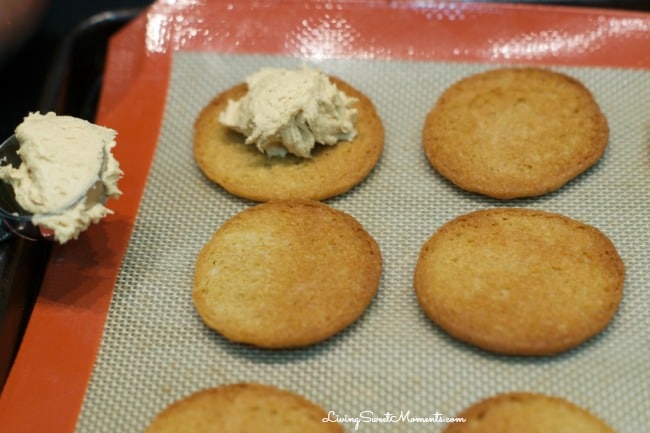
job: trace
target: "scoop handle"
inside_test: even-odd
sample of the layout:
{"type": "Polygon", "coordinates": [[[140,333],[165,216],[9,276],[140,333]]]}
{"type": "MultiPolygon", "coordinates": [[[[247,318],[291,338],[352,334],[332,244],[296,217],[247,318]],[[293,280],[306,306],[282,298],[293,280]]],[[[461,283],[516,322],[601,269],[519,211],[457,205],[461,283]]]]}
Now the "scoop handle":
{"type": "MultiPolygon", "coordinates": [[[[23,214],[25,213],[16,202],[11,186],[3,181],[0,181],[0,242],[6,241],[13,236],[17,236],[32,240],[38,239],[40,235],[38,228],[33,225],[31,221],[31,216],[23,214]]],[[[0,144],[0,165],[6,165],[10,164],[14,167],[18,167],[21,162],[17,152],[19,148],[19,143],[14,134],[0,144]]]]}
{"type": "Polygon", "coordinates": [[[20,237],[29,240],[36,240],[44,238],[39,228],[32,223],[30,218],[23,216],[16,217],[10,216],[3,212],[0,212],[0,242],[5,241],[14,236],[20,237]]]}
{"type": "Polygon", "coordinates": [[[3,242],[9,239],[9,238],[13,236],[13,234],[5,224],[4,219],[0,224],[0,242],[3,242]]]}

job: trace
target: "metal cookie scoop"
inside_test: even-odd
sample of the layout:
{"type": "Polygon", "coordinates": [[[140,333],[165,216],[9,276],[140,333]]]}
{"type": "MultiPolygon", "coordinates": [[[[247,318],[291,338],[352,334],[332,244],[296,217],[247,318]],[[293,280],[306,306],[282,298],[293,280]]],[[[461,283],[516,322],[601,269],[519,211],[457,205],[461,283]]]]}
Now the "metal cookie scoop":
{"type": "MultiPolygon", "coordinates": [[[[16,201],[12,185],[0,180],[0,241],[4,241],[13,235],[21,236],[30,239],[37,239],[41,237],[40,231],[31,221],[32,215],[23,209],[16,201]]],[[[13,135],[0,144],[0,166],[4,166],[9,164],[17,168],[21,162],[17,152],[19,148],[19,143],[14,134],[13,135]]]]}
{"type": "MultiPolygon", "coordinates": [[[[33,215],[21,207],[16,200],[13,188],[9,183],[0,180],[0,241],[4,241],[14,235],[32,240],[52,238],[52,233],[39,227],[33,223],[33,215]]],[[[16,137],[13,135],[0,144],[0,166],[12,165],[15,169],[21,164],[21,160],[17,152],[20,146],[16,137]]],[[[61,213],[74,206],[89,195],[96,197],[101,197],[101,201],[106,201],[106,192],[103,183],[98,179],[91,184],[80,196],[74,199],[62,209],[52,214],[61,213]]],[[[101,165],[102,169],[106,161],[106,155],[104,151],[104,159],[101,165]]]]}

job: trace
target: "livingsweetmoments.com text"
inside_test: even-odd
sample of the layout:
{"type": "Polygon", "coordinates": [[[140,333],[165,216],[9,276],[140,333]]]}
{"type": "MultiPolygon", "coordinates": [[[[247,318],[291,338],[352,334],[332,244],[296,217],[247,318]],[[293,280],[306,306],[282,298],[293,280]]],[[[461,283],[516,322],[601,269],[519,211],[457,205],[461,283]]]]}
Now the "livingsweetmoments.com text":
{"type": "Polygon", "coordinates": [[[375,423],[453,423],[466,422],[466,419],[461,417],[446,417],[442,414],[437,412],[424,416],[416,416],[411,414],[410,410],[404,411],[403,410],[396,413],[388,412],[378,415],[373,411],[370,410],[360,411],[359,416],[341,415],[333,411],[328,412],[328,416],[322,419],[323,422],[333,422],[345,424],[353,424],[355,431],[359,430],[362,424],[375,423]]]}

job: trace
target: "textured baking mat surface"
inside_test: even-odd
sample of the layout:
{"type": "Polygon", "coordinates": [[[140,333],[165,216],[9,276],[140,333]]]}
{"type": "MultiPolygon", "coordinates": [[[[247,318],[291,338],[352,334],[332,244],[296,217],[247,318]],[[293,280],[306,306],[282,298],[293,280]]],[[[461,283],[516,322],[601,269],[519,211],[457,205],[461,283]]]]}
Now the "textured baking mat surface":
{"type": "MultiPolygon", "coordinates": [[[[101,346],[77,427],[77,432],[142,431],[153,417],[170,403],[199,389],[240,381],[253,381],[278,386],[301,394],[341,417],[404,412],[417,417],[452,416],[473,402],[501,391],[535,391],[561,396],[594,412],[619,432],[638,433],[650,426],[650,336],[650,297],[647,284],[650,279],[650,200],[650,72],[635,70],[566,67],[553,68],[576,77],[591,89],[610,122],[611,139],[602,161],[557,192],[538,198],[503,202],[463,192],[435,173],[422,152],[421,132],[425,116],[445,88],[463,76],[496,66],[485,64],[336,59],[303,62],[345,79],[372,99],[384,123],[386,137],[383,157],[371,175],[353,191],[325,202],[356,217],[379,243],[385,263],[379,292],[361,319],[339,335],[309,348],[284,351],[263,350],[231,343],[202,324],[190,298],[196,254],[225,220],[255,203],[234,197],[206,179],[195,164],[192,153],[193,122],[202,108],[216,95],[263,66],[297,67],[304,61],[293,57],[180,52],[175,54],[159,142],[130,244],[120,271],[101,346]],[[490,354],[456,341],[430,323],[418,306],[411,282],[421,244],[444,222],[469,211],[496,206],[517,206],[558,212],[598,227],[615,243],[627,267],[624,297],[618,313],[605,332],[569,353],[543,358],[508,357],[490,354]]],[[[360,423],[359,430],[371,432],[439,432],[444,424],[402,421],[395,423],[360,423]]],[[[345,423],[346,431],[355,431],[354,423],[345,423]]]]}

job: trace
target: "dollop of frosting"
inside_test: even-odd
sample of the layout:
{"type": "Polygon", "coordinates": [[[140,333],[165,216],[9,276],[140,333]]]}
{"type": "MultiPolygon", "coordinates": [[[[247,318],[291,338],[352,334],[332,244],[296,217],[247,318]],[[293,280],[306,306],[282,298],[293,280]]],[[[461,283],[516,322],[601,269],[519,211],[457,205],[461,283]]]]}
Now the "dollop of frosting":
{"type": "Polygon", "coordinates": [[[341,140],[350,141],[357,135],[355,127],[357,111],[353,106],[358,100],[348,96],[334,85],[324,73],[303,65],[300,69],[263,68],[247,77],[248,93],[238,100],[230,100],[219,118],[220,123],[245,135],[247,144],[255,144],[258,150],[270,156],[284,157],[288,153],[304,158],[310,158],[312,150],[317,143],[325,145],[334,145],[341,140]]]}

